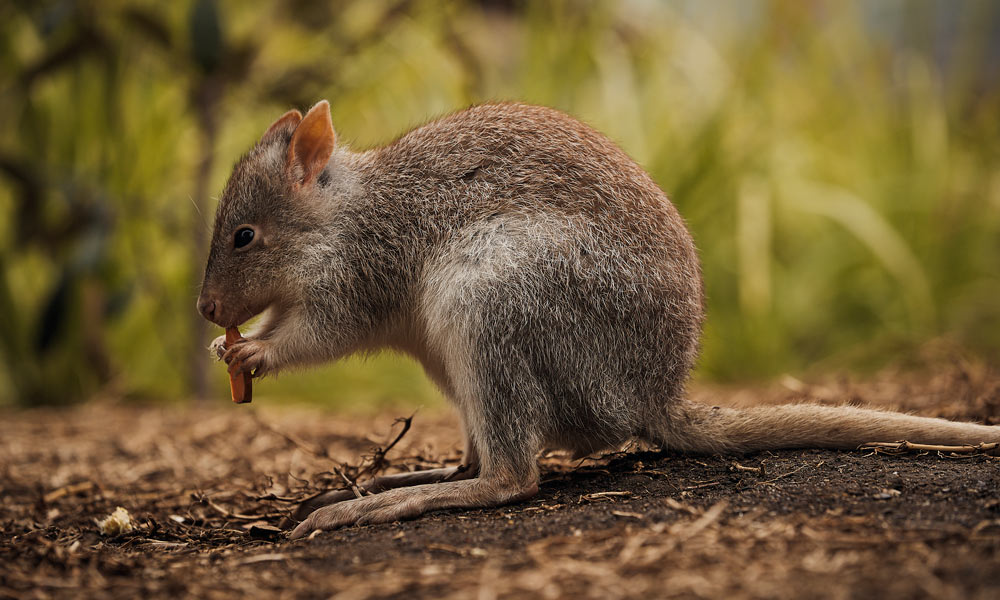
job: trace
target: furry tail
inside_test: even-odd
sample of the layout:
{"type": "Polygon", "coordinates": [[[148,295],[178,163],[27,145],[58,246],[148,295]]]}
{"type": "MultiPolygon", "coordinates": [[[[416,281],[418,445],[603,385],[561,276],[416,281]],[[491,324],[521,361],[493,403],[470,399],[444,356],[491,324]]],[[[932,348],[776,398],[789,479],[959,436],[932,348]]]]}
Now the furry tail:
{"type": "Polygon", "coordinates": [[[812,404],[796,404],[738,409],[707,406],[686,401],[677,411],[663,442],[667,448],[701,453],[738,452],[785,448],[823,448],[852,449],[868,442],[881,441],[888,442],[905,440],[916,443],[958,445],[1000,442],[1000,427],[914,416],[900,413],[846,406],[827,406],[812,404]]]}

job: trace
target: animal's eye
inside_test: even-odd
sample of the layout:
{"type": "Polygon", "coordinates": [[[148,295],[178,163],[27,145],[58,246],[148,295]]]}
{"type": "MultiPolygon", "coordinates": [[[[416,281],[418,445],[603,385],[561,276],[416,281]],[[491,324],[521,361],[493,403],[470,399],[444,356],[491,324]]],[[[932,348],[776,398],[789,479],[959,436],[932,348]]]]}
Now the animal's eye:
{"type": "Polygon", "coordinates": [[[235,248],[241,248],[246,246],[253,241],[255,233],[253,229],[244,227],[240,229],[235,233],[234,244],[235,248]]]}

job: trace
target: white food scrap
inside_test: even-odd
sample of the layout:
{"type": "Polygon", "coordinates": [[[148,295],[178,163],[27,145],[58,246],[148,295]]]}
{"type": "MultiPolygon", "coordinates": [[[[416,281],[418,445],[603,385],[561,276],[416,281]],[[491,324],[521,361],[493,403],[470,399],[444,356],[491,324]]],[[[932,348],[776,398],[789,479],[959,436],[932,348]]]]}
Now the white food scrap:
{"type": "Polygon", "coordinates": [[[97,523],[101,534],[113,537],[122,534],[131,532],[134,528],[132,518],[126,509],[118,506],[112,514],[97,523]]]}

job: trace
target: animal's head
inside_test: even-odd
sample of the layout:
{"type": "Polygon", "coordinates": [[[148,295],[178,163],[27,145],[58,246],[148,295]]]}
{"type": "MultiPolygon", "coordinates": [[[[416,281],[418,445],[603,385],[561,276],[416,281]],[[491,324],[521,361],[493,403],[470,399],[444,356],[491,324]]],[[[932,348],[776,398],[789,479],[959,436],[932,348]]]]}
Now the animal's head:
{"type": "Polygon", "coordinates": [[[329,104],[324,100],[315,105],[304,117],[297,110],[289,111],[270,126],[256,145],[238,161],[222,193],[217,210],[212,241],[201,292],[196,306],[205,318],[223,327],[236,326],[273,305],[291,301],[291,279],[296,270],[295,259],[300,253],[304,235],[315,225],[321,189],[331,175],[324,172],[334,151],[335,135],[331,122],[329,104]]]}

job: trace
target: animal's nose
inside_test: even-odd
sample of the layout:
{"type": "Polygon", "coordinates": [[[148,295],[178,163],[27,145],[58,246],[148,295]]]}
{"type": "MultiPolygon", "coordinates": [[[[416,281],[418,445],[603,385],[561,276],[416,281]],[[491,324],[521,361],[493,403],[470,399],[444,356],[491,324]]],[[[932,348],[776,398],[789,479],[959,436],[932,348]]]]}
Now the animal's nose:
{"type": "Polygon", "coordinates": [[[207,297],[201,297],[198,301],[197,306],[200,313],[208,320],[213,320],[215,315],[217,306],[215,300],[207,297]]]}

